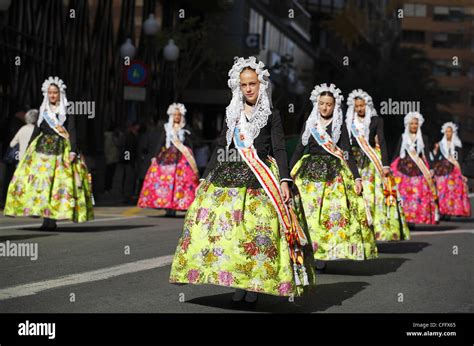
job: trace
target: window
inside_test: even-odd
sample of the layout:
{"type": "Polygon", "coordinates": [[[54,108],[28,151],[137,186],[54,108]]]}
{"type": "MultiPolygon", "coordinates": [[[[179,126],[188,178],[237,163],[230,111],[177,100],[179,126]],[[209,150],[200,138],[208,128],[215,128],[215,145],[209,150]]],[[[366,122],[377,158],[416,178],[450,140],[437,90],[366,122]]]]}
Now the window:
{"type": "Polygon", "coordinates": [[[403,11],[404,9],[404,15],[408,17],[426,17],[426,5],[420,4],[414,4],[406,3],[408,4],[404,4],[403,11]]]}
{"type": "Polygon", "coordinates": [[[445,89],[441,89],[441,96],[446,102],[453,103],[459,103],[460,101],[460,89],[454,88],[447,88],[445,89]]]}
{"type": "Polygon", "coordinates": [[[435,48],[463,48],[463,36],[462,34],[452,33],[433,33],[432,40],[432,47],[435,48]]]}
{"type": "Polygon", "coordinates": [[[409,30],[403,30],[402,33],[402,38],[403,42],[411,43],[424,44],[425,42],[425,32],[423,31],[409,30]]]}
{"type": "Polygon", "coordinates": [[[474,107],[474,92],[470,92],[469,99],[469,105],[470,107],[474,107]]]}
{"type": "Polygon", "coordinates": [[[474,66],[469,66],[468,72],[467,75],[469,79],[474,79],[474,66]]]}
{"type": "Polygon", "coordinates": [[[458,22],[463,21],[465,15],[464,14],[464,9],[461,7],[456,7],[438,6],[434,6],[433,11],[433,19],[437,21],[445,21],[458,22]]]}
{"type": "Polygon", "coordinates": [[[461,76],[461,65],[453,65],[452,60],[436,60],[434,61],[433,70],[433,75],[436,76],[446,76],[457,77],[461,76]]]}

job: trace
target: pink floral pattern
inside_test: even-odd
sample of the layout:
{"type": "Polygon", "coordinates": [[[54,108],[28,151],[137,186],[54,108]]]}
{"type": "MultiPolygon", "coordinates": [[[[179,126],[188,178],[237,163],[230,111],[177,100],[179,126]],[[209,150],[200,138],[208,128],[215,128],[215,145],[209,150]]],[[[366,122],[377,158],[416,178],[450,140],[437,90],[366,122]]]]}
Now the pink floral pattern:
{"type": "Polygon", "coordinates": [[[180,153],[176,147],[172,146],[162,151],[152,163],[149,168],[145,178],[138,202],[138,206],[142,208],[160,208],[178,210],[187,210],[195,198],[195,191],[198,185],[198,177],[194,172],[184,156],[180,153]]]}
{"type": "Polygon", "coordinates": [[[468,195],[468,189],[466,184],[464,183],[462,173],[458,167],[454,166],[453,170],[448,175],[435,175],[436,184],[438,192],[439,204],[440,213],[444,215],[457,216],[470,216],[471,214],[470,201],[468,195]]]}
{"type": "MultiPolygon", "coordinates": [[[[405,217],[407,222],[423,224],[436,224],[436,201],[434,198],[426,180],[423,175],[419,175],[409,176],[401,172],[398,168],[400,158],[399,157],[390,165],[401,196],[405,217]]],[[[424,164],[428,165],[426,160],[424,164]]]]}

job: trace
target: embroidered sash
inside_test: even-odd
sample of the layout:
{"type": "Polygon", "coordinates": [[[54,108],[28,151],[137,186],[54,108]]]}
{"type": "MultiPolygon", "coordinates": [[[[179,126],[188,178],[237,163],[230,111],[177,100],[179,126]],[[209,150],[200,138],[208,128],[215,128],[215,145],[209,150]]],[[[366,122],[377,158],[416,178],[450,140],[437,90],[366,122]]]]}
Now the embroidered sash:
{"type": "MultiPolygon", "coordinates": [[[[379,174],[383,181],[384,180],[383,169],[383,165],[376,152],[372,146],[370,146],[362,132],[356,127],[355,123],[352,123],[351,130],[352,134],[356,139],[359,146],[374,165],[378,174],[379,174]]],[[[385,186],[385,181],[384,184],[385,186]]]]}
{"type": "Polygon", "coordinates": [[[199,171],[195,160],[194,157],[190,151],[179,139],[175,138],[171,141],[179,151],[183,154],[190,165],[195,174],[198,175],[199,171]]]}
{"type": "Polygon", "coordinates": [[[50,128],[54,130],[57,134],[66,139],[69,139],[69,134],[67,130],[61,125],[58,122],[57,118],[53,116],[46,111],[44,111],[43,116],[43,117],[46,121],[50,127],[50,128]]]}
{"type": "Polygon", "coordinates": [[[437,195],[436,188],[431,176],[431,173],[423,160],[418,156],[416,152],[409,150],[407,150],[407,151],[411,158],[420,170],[422,173],[425,179],[426,180],[431,191],[434,199],[437,200],[437,195]]]}
{"type": "Polygon", "coordinates": [[[460,169],[461,169],[461,167],[459,163],[454,157],[450,156],[447,158],[446,158],[448,161],[456,167],[460,169]]]}
{"type": "Polygon", "coordinates": [[[275,209],[282,225],[284,229],[285,236],[289,249],[291,261],[293,265],[296,286],[301,284],[298,274],[298,270],[303,277],[303,285],[309,285],[304,263],[304,257],[302,247],[307,244],[307,238],[297,220],[297,218],[291,207],[290,208],[284,203],[284,199],[281,191],[279,182],[269,168],[258,156],[254,145],[246,146],[244,143],[245,138],[237,126],[234,130],[234,143],[239,153],[245,162],[252,171],[266,193],[275,209]]]}
{"type": "MultiPolygon", "coordinates": [[[[314,127],[310,130],[312,135],[319,145],[324,148],[327,152],[336,157],[340,159],[343,164],[348,168],[348,166],[343,150],[338,147],[333,141],[331,137],[327,133],[327,132],[321,129],[319,130],[314,127]]],[[[368,202],[363,198],[367,221],[369,225],[373,224],[372,214],[368,202]]]]}
{"type": "Polygon", "coordinates": [[[418,155],[415,151],[407,150],[408,153],[410,157],[421,171],[431,191],[433,199],[435,200],[435,219],[437,222],[439,218],[439,214],[437,202],[436,202],[438,199],[436,187],[431,176],[431,174],[428,168],[425,164],[424,162],[418,155]]]}

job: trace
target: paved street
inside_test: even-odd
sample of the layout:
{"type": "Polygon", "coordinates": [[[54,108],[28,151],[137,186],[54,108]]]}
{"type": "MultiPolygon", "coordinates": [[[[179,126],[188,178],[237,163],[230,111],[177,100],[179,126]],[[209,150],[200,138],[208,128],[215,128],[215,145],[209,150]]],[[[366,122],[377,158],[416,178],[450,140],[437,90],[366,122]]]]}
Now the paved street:
{"type": "MultiPolygon", "coordinates": [[[[225,312],[243,312],[230,307],[231,289],[207,285],[198,286],[192,285],[177,286],[168,283],[171,260],[182,228],[183,215],[166,219],[161,211],[122,207],[101,207],[95,209],[96,220],[85,224],[59,223],[60,228],[54,232],[39,232],[40,219],[0,217],[0,242],[38,243],[38,259],[33,261],[30,257],[0,257],[0,312],[225,312]]],[[[474,300],[472,292],[474,281],[474,220],[447,221],[435,226],[416,227],[411,241],[379,244],[380,259],[363,262],[342,261],[329,263],[327,273],[318,277],[318,285],[314,292],[292,302],[282,298],[262,295],[255,310],[261,312],[395,312],[474,312],[474,300]]]]}

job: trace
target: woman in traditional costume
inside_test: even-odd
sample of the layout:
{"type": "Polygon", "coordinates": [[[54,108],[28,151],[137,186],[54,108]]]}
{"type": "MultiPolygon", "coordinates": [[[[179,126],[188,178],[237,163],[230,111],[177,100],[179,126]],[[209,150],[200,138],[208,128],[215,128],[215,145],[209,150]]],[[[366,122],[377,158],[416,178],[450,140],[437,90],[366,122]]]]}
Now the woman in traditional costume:
{"type": "Polygon", "coordinates": [[[400,202],[400,198],[393,176],[391,175],[383,127],[383,120],[376,112],[371,96],[361,89],[356,89],[349,94],[347,102],[348,108],[346,115],[346,122],[353,153],[363,184],[363,197],[370,208],[376,240],[384,241],[409,239],[409,231],[400,202]]]}
{"type": "Polygon", "coordinates": [[[236,288],[232,301],[257,302],[257,292],[280,296],[292,296],[302,293],[303,287],[313,281],[314,276],[306,272],[300,247],[304,242],[304,232],[294,233],[296,216],[290,213],[287,204],[291,197],[289,186],[290,179],[283,131],[279,112],[272,109],[269,93],[269,74],[262,62],[257,62],[254,56],[247,59],[238,58],[230,71],[228,84],[232,92],[232,99],[226,110],[226,123],[217,141],[217,146],[205,171],[195,200],[186,214],[183,232],[179,240],[171,269],[170,282],[175,283],[210,284],[236,288]]]}
{"type": "Polygon", "coordinates": [[[343,116],[341,106],[343,98],[340,90],[334,85],[320,84],[312,91],[310,99],[313,103],[313,109],[306,122],[291,161],[291,173],[300,196],[300,202],[297,204],[301,220],[306,220],[307,231],[313,248],[318,271],[323,271],[326,265],[325,261],[342,259],[361,260],[377,258],[377,251],[374,234],[369,224],[370,218],[370,212],[361,195],[363,186],[356,164],[350,150],[348,132],[343,128],[343,116]]]}
{"type": "Polygon", "coordinates": [[[145,177],[143,185],[138,202],[138,206],[142,208],[155,208],[166,209],[168,216],[174,215],[177,210],[182,211],[187,210],[195,198],[195,191],[199,183],[198,169],[193,154],[189,128],[187,128],[185,119],[186,109],[184,105],[180,103],[174,103],[169,106],[167,113],[169,117],[168,121],[164,126],[164,130],[161,136],[161,140],[158,146],[158,153],[153,159],[145,177]]]}
{"type": "Polygon", "coordinates": [[[437,194],[432,172],[428,163],[429,155],[427,137],[422,134],[421,127],[424,121],[423,116],[417,112],[409,112],[404,119],[405,130],[400,139],[396,148],[395,155],[400,155],[391,163],[391,168],[400,194],[402,198],[402,204],[407,222],[417,224],[434,224],[438,222],[439,216],[437,201],[437,194]]]}
{"type": "Polygon", "coordinates": [[[458,126],[451,122],[446,122],[442,127],[443,138],[440,142],[436,144],[433,153],[434,158],[433,163],[433,167],[438,194],[439,202],[439,210],[441,215],[452,216],[471,216],[470,202],[468,194],[467,178],[462,175],[460,163],[462,160],[462,144],[458,136],[458,126]]]}
{"type": "Polygon", "coordinates": [[[42,84],[42,90],[44,97],[39,113],[39,117],[28,147],[17,167],[9,186],[4,214],[8,216],[35,216],[44,218],[41,230],[56,230],[56,220],[71,220],[75,222],[83,222],[93,219],[93,198],[91,188],[91,182],[86,165],[78,153],[74,120],[71,115],[67,116],[66,112],[68,103],[66,96],[66,85],[57,77],[50,77],[42,84]]]}

